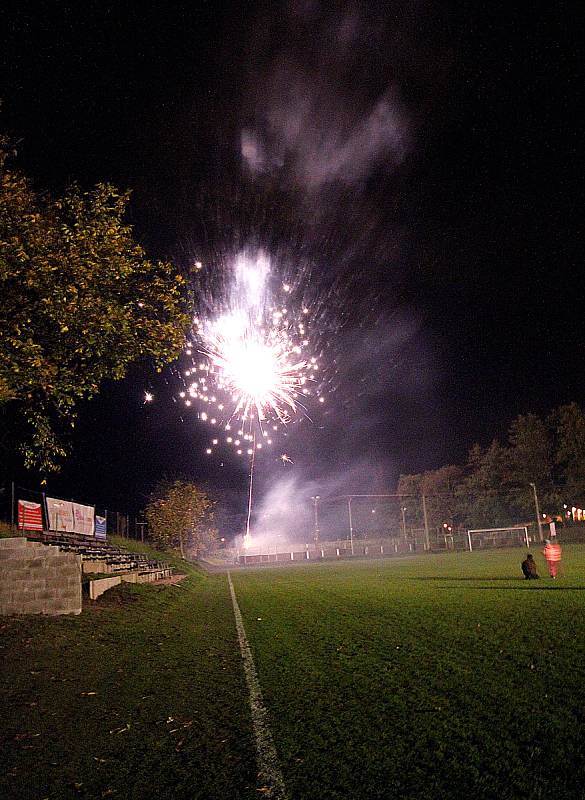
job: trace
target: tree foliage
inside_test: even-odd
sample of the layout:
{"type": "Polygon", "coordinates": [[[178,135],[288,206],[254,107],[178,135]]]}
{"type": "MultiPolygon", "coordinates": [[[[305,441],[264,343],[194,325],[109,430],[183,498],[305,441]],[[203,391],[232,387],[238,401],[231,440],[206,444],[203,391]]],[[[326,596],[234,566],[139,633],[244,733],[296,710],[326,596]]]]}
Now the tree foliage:
{"type": "Polygon", "coordinates": [[[206,493],[194,484],[186,481],[177,480],[171,483],[165,482],[158,485],[152,494],[145,511],[150,538],[159,546],[178,550],[183,558],[189,554],[197,557],[208,548],[217,537],[217,532],[213,525],[213,503],[206,493]]]}
{"type": "MultiPolygon", "coordinates": [[[[472,447],[465,468],[448,466],[416,475],[401,475],[398,485],[399,494],[426,495],[429,525],[435,528],[446,522],[469,527],[486,527],[505,526],[533,519],[535,510],[532,482],[537,486],[541,509],[554,517],[563,516],[563,502],[579,505],[585,504],[585,412],[576,402],[556,408],[546,419],[533,414],[520,415],[511,423],[505,445],[495,439],[487,448],[476,444],[472,447]]],[[[420,524],[422,515],[417,511],[414,522],[420,524]]]]}
{"type": "Polygon", "coordinates": [[[31,435],[24,446],[25,464],[48,471],[55,470],[64,451],[58,437],[59,430],[74,420],[77,402],[95,396],[104,378],[121,379],[132,362],[151,357],[159,368],[179,354],[188,323],[184,300],[185,279],[168,263],[148,260],[142,247],[134,241],[131,227],[123,221],[130,195],[104,183],[85,193],[74,187],[57,199],[38,195],[27,178],[8,168],[6,140],[0,139],[0,386],[0,405],[14,404],[27,421],[31,435]]]}
{"type": "Polygon", "coordinates": [[[585,498],[585,411],[576,402],[559,407],[550,417],[550,423],[554,431],[557,442],[555,457],[555,462],[561,473],[562,478],[571,492],[585,498]]]}

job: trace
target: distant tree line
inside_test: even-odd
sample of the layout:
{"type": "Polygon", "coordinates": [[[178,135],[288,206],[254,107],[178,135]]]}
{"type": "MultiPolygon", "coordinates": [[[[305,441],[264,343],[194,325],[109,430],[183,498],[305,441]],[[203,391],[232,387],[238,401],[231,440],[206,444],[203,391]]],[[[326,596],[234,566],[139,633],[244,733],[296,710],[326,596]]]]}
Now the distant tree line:
{"type": "MultiPolygon", "coordinates": [[[[552,518],[566,518],[565,505],[583,507],[585,503],[585,410],[575,402],[557,407],[545,418],[534,414],[520,415],[511,423],[505,444],[495,439],[486,448],[474,443],[465,466],[449,465],[419,474],[400,476],[397,492],[404,495],[426,496],[427,513],[430,525],[437,526],[444,522],[463,527],[493,527],[534,520],[535,510],[533,483],[537,488],[541,511],[552,518]]],[[[417,505],[415,515],[418,519],[421,515],[417,505]]]]}

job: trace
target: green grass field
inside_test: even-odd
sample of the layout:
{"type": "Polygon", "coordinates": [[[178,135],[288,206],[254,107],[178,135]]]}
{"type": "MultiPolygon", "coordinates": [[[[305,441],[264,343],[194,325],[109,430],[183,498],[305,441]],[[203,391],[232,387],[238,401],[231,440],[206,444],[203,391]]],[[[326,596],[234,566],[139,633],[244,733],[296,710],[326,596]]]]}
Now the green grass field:
{"type": "Polygon", "coordinates": [[[176,587],[124,584],[107,593],[76,617],[51,619],[38,617],[0,618],[0,745],[0,798],[30,800],[49,798],[94,798],[147,799],[256,797],[254,751],[245,683],[234,628],[232,608],[224,578],[208,580],[191,567],[179,565],[189,576],[176,587]]]}
{"type": "MultiPolygon", "coordinates": [[[[585,546],[565,546],[562,578],[530,582],[519,579],[520,550],[236,571],[231,575],[249,638],[290,800],[377,798],[581,798],[585,747],[585,546]]],[[[114,590],[76,619],[6,619],[2,621],[2,766],[0,796],[7,798],[248,798],[264,796],[256,782],[251,719],[225,575],[202,576],[192,570],[180,588],[141,586],[114,590]]]]}

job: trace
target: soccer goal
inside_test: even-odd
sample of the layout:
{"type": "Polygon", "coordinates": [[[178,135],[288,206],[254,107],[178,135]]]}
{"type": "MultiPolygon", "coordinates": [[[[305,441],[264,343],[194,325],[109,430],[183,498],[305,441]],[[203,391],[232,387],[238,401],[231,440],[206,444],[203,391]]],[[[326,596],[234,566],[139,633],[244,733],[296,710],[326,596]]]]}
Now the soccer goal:
{"type": "Polygon", "coordinates": [[[472,529],[468,530],[468,542],[470,552],[476,549],[481,549],[516,546],[525,546],[529,549],[530,543],[527,526],[513,526],[507,527],[483,529],[472,529]]]}

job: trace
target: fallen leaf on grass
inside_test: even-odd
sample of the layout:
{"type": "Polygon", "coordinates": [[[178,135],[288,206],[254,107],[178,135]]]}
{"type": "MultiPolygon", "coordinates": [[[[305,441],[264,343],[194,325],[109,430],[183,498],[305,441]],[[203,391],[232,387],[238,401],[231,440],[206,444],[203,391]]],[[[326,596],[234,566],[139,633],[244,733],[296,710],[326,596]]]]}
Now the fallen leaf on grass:
{"type": "Polygon", "coordinates": [[[117,734],[128,731],[128,729],[129,731],[131,726],[129,722],[123,727],[118,729],[113,729],[108,732],[111,734],[117,734]]]}

